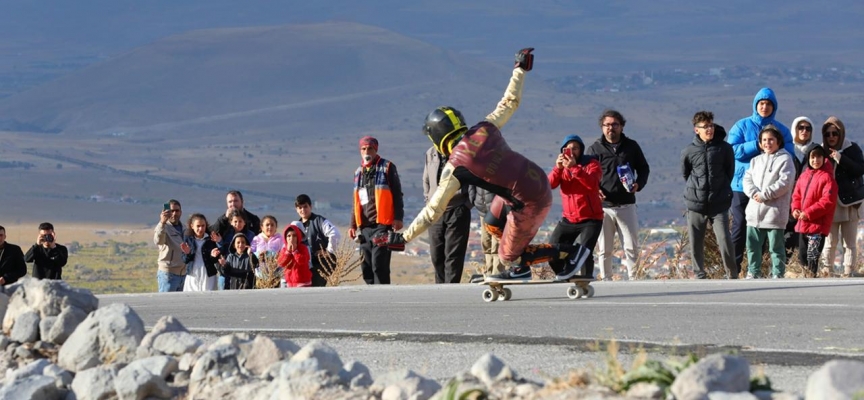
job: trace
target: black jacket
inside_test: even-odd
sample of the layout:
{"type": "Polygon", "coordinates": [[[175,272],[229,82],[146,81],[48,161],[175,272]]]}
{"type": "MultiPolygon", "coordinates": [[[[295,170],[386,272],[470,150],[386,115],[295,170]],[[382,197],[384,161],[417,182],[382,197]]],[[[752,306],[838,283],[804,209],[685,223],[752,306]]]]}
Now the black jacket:
{"type": "Polygon", "coordinates": [[[635,194],[627,192],[621,183],[617,171],[618,166],[629,163],[635,174],[639,192],[645,188],[650,171],[649,165],[638,143],[622,133],[616,152],[603,135],[586,150],[586,155],[594,155],[600,162],[603,174],[601,181],[600,188],[605,197],[603,207],[631,204],[636,203],[635,194]]]}
{"type": "Polygon", "coordinates": [[[841,155],[839,164],[835,164],[835,176],[838,186],[838,199],[839,203],[846,206],[860,203],[864,198],[864,166],[864,156],[860,147],[852,141],[849,146],[845,146],[840,152],[841,155]]]}
{"type": "MultiPolygon", "coordinates": [[[[257,235],[261,233],[261,225],[260,218],[254,214],[253,214],[244,208],[241,212],[246,222],[245,229],[251,230],[254,235],[257,235]]],[[[228,234],[228,230],[232,228],[230,222],[224,213],[216,220],[217,221],[208,228],[210,232],[217,231],[223,238],[228,234]]]]}
{"type": "Polygon", "coordinates": [[[26,265],[23,252],[19,246],[6,242],[0,252],[0,274],[4,279],[6,285],[16,282],[20,278],[26,275],[26,265]]]}
{"type": "Polygon", "coordinates": [[[68,251],[66,247],[57,243],[53,249],[44,247],[38,244],[33,244],[25,255],[25,261],[29,263],[33,262],[33,269],[32,276],[38,279],[50,279],[57,280],[62,279],[62,268],[67,264],[68,256],[68,251]]]}
{"type": "Polygon", "coordinates": [[[684,190],[684,199],[688,210],[707,215],[725,212],[731,206],[732,194],[731,184],[734,174],[735,163],[733,150],[730,144],[717,137],[707,143],[696,136],[691,143],[681,151],[681,166],[683,176],[686,182],[684,190]]]}
{"type": "MultiPolygon", "coordinates": [[[[218,248],[218,246],[209,236],[205,236],[206,238],[202,246],[201,252],[208,278],[218,274],[218,257],[212,257],[211,254],[212,250],[218,248]]],[[[191,272],[194,264],[197,248],[197,244],[195,236],[188,233],[184,238],[184,242],[190,247],[190,253],[183,256],[187,267],[187,275],[191,272]]]]}

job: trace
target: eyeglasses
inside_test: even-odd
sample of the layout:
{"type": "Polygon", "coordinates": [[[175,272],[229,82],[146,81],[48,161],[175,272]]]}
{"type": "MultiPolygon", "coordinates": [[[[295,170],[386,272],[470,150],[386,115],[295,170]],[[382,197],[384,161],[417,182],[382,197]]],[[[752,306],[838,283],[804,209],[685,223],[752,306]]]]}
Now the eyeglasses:
{"type": "Polygon", "coordinates": [[[708,125],[696,125],[695,127],[699,129],[712,130],[714,129],[714,125],[712,124],[708,125]]]}
{"type": "Polygon", "coordinates": [[[833,137],[835,136],[839,137],[840,135],[839,131],[827,131],[825,132],[824,132],[823,136],[828,137],[833,137]]]}
{"type": "Polygon", "coordinates": [[[617,123],[605,124],[600,125],[604,128],[617,128],[622,126],[621,124],[616,122],[617,123]]]}
{"type": "Polygon", "coordinates": [[[812,127],[810,126],[799,126],[798,125],[797,130],[801,131],[805,131],[812,132],[812,127]]]}

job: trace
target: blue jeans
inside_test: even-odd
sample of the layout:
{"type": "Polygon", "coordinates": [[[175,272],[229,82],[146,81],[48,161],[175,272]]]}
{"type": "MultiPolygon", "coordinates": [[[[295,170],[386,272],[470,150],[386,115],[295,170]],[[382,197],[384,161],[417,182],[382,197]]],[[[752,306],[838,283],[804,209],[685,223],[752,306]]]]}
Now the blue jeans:
{"type": "Polygon", "coordinates": [[[182,292],[185,281],[186,275],[179,275],[160,270],[157,270],[157,276],[158,292],[182,292]]]}

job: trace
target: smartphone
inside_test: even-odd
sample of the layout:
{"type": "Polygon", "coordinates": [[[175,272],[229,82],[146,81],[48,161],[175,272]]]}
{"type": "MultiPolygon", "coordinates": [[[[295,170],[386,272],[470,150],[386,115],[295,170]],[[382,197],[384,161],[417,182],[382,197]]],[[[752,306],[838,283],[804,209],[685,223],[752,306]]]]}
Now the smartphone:
{"type": "Polygon", "coordinates": [[[163,206],[163,210],[165,211],[169,211],[170,209],[170,203],[164,203],[163,206]]]}
{"type": "Polygon", "coordinates": [[[569,158],[571,158],[573,157],[572,153],[572,149],[570,148],[564,148],[563,150],[563,154],[569,158]]]}

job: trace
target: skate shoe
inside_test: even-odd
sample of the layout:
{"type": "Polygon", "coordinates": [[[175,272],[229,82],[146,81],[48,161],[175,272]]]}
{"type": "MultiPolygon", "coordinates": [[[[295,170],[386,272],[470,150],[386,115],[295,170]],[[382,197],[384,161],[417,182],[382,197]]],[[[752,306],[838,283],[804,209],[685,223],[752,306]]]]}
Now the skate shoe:
{"type": "Polygon", "coordinates": [[[485,281],[488,282],[515,281],[529,281],[532,279],[531,270],[530,266],[517,266],[505,271],[498,274],[486,276],[485,281]]]}
{"type": "Polygon", "coordinates": [[[555,278],[556,281],[564,281],[574,276],[581,268],[584,263],[591,254],[592,251],[583,246],[579,246],[578,250],[569,258],[564,268],[555,278]]]}

